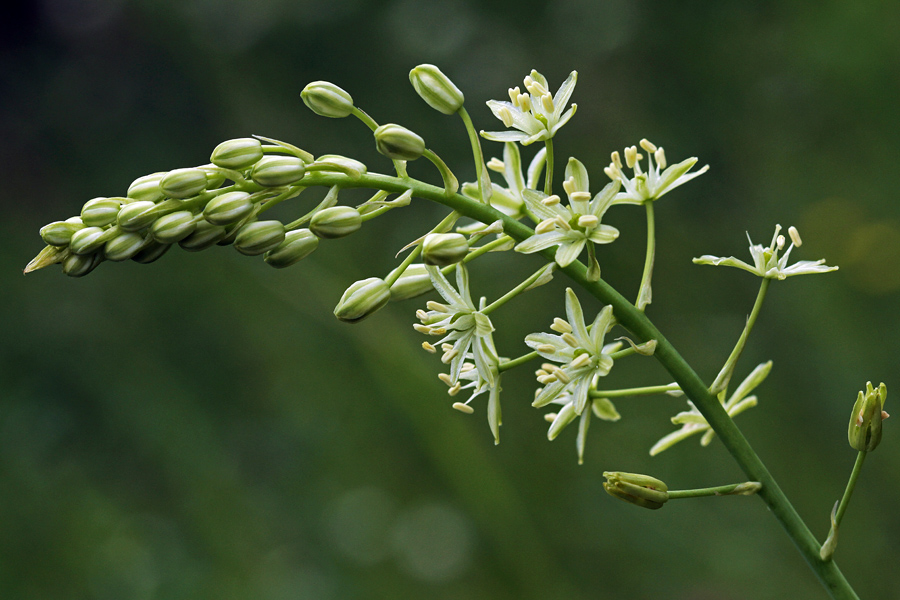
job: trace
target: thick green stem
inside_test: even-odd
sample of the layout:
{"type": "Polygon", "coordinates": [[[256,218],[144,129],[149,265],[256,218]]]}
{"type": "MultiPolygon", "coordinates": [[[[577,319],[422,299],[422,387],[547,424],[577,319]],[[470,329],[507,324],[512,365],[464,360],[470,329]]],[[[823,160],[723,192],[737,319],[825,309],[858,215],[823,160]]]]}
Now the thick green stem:
{"type": "Polygon", "coordinates": [[[745,346],[750,333],[756,321],[765,297],[771,279],[763,278],[754,305],[739,339],[731,353],[710,388],[710,392],[715,395],[727,389],[729,383],[739,358],[745,346]]]}
{"type": "Polygon", "coordinates": [[[553,158],[553,143],[552,138],[548,138],[545,143],[546,149],[545,182],[544,180],[544,193],[548,196],[552,195],[553,169],[554,163],[553,158]]]}
{"type": "MultiPolygon", "coordinates": [[[[834,561],[824,561],[819,556],[819,543],[794,508],[777,483],[723,407],[704,382],[649,319],[628,300],[603,280],[592,282],[587,279],[585,266],[578,260],[561,270],[586,291],[602,302],[612,306],[618,322],[643,341],[656,340],[657,346],[654,355],[688,397],[696,405],[749,480],[760,482],[763,487],[758,494],[782,526],[810,567],[833,598],[840,599],[859,599],[834,561]]],[[[446,196],[443,189],[414,180],[407,180],[371,173],[354,180],[339,174],[324,174],[316,173],[303,181],[304,185],[333,185],[339,183],[346,187],[364,187],[399,192],[411,188],[415,196],[441,203],[471,218],[487,223],[502,220],[507,234],[520,241],[534,234],[532,229],[490,207],[458,194],[446,196]]],[[[553,260],[554,248],[549,248],[539,253],[547,260],[553,260]]]]}
{"type": "Polygon", "coordinates": [[[646,209],[647,229],[647,235],[646,252],[642,278],[638,295],[635,304],[639,310],[644,311],[646,306],[652,302],[652,292],[651,281],[655,258],[655,232],[654,203],[651,199],[644,203],[646,209]]]}

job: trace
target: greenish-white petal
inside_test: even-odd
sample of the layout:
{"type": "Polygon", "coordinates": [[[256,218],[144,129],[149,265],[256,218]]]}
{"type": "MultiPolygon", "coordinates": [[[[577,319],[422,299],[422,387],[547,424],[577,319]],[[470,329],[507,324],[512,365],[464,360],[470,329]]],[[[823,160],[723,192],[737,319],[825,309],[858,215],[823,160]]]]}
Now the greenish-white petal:
{"type": "Polygon", "coordinates": [[[521,242],[515,247],[515,251],[526,254],[533,253],[558,244],[566,240],[565,232],[557,231],[553,231],[543,234],[534,235],[521,242]]]}
{"type": "Polygon", "coordinates": [[[595,398],[592,402],[592,410],[597,417],[604,420],[613,422],[618,421],[621,417],[614,405],[608,398],[595,398]]]}
{"type": "Polygon", "coordinates": [[[565,235],[565,241],[561,243],[556,252],[555,257],[556,262],[562,267],[566,267],[578,258],[582,251],[586,242],[586,238],[579,233],[577,238],[573,239],[573,232],[567,232],[565,235]]]}
{"type": "Polygon", "coordinates": [[[589,239],[593,242],[599,244],[607,244],[616,240],[619,235],[619,231],[617,228],[604,224],[599,224],[590,234],[589,239]]]}

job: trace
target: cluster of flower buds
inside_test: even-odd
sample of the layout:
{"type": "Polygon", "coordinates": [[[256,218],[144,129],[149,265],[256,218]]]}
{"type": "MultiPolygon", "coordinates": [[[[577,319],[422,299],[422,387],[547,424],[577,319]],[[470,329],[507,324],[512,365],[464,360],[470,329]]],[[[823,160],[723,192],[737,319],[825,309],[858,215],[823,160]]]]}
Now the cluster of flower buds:
{"type": "Polygon", "coordinates": [[[353,178],[366,173],[366,166],[357,161],[336,155],[326,155],[316,159],[308,153],[291,145],[264,138],[241,138],[226,141],[215,148],[207,165],[149,174],[132,182],[124,196],[95,198],[85,203],[79,216],[47,224],[39,232],[48,246],[25,268],[27,272],[52,264],[61,263],[65,275],[84,276],[105,260],[149,263],[159,259],[174,243],[189,251],[199,251],[215,245],[232,245],[244,255],[264,255],[265,262],[277,269],[293,265],[316,249],[320,238],[330,239],[346,236],[360,228],[363,218],[356,208],[335,205],[337,192],[313,214],[286,226],[278,220],[258,220],[258,214],[267,205],[298,195],[304,188],[301,182],[307,173],[318,171],[342,173],[353,178]],[[300,228],[308,221],[308,228],[300,228]]]}
{"type": "Polygon", "coordinates": [[[881,383],[878,388],[874,388],[870,382],[867,383],[865,392],[860,391],[852,411],[848,429],[848,439],[851,446],[858,451],[873,451],[879,444],[882,437],[882,423],[889,415],[884,409],[887,393],[885,384],[881,383]]]}

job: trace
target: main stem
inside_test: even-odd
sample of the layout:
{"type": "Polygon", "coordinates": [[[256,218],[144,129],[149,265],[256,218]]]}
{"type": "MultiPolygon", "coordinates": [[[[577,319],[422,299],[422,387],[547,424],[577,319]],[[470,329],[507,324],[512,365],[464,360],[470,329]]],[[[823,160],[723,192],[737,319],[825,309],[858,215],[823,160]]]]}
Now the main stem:
{"type": "MultiPolygon", "coordinates": [[[[671,375],[687,397],[691,399],[719,436],[726,448],[750,480],[760,482],[762,487],[758,494],[784,529],[819,580],[833,598],[859,600],[857,596],[834,561],[823,561],[819,556],[819,543],[794,508],[777,483],[723,407],[692,368],[647,317],[616,290],[603,280],[593,282],[586,279],[586,266],[577,261],[561,270],[586,291],[602,302],[611,305],[618,322],[643,341],[656,340],[657,346],[654,355],[671,375]]],[[[534,234],[532,229],[490,207],[457,194],[446,196],[444,189],[418,181],[369,173],[355,180],[343,175],[317,173],[310,176],[306,185],[334,185],[338,183],[345,187],[366,187],[398,192],[411,188],[415,196],[442,204],[467,216],[487,224],[502,219],[505,232],[517,240],[522,240],[534,234]]],[[[540,252],[548,260],[553,260],[553,248],[540,252]]]]}

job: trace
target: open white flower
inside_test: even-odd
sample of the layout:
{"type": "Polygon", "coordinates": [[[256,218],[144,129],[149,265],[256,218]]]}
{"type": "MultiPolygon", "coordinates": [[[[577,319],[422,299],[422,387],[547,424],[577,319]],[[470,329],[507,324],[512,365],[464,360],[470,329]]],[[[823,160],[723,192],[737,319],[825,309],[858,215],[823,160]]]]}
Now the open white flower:
{"type": "MultiPolygon", "coordinates": [[[[494,438],[495,444],[499,444],[499,428],[502,423],[502,416],[499,398],[500,388],[500,375],[498,371],[499,362],[492,365],[493,383],[489,382],[482,377],[479,371],[472,362],[464,362],[458,380],[455,384],[450,381],[449,375],[445,374],[438,375],[450,388],[448,392],[452,397],[464,390],[472,390],[470,397],[464,402],[454,402],[453,408],[467,414],[471,414],[475,411],[470,405],[473,399],[482,394],[488,392],[487,414],[489,426],[494,438]],[[463,386],[462,381],[468,382],[463,386]]],[[[491,338],[480,338],[475,343],[489,343],[493,345],[491,338]]],[[[496,350],[483,353],[489,356],[496,356],[496,350]]],[[[474,360],[474,352],[466,355],[467,360],[474,360]]]]}
{"type": "MultiPolygon", "coordinates": [[[[506,182],[507,188],[492,182],[491,206],[503,213],[515,219],[519,219],[525,216],[525,208],[523,192],[526,188],[535,188],[546,161],[546,148],[541,148],[531,161],[527,171],[527,177],[523,173],[521,157],[517,144],[508,142],[504,146],[503,160],[492,158],[487,164],[488,169],[501,173],[506,182]]],[[[480,200],[477,182],[467,182],[462,185],[462,193],[475,200],[480,200]]]]}
{"type": "Polygon", "coordinates": [[[611,162],[604,172],[614,181],[620,181],[625,190],[617,195],[615,203],[637,204],[656,200],[669,191],[704,173],[709,169],[708,165],[692,173],[688,172],[699,160],[694,156],[674,165],[668,166],[663,148],[656,146],[647,140],[642,138],[640,145],[648,154],[648,168],[646,173],[642,170],[640,162],[644,157],[634,145],[624,150],[627,167],[633,170],[633,178],[628,178],[624,173],[620,156],[617,151],[611,154],[611,162]]]}
{"type": "Polygon", "coordinates": [[[705,255],[693,259],[694,264],[700,264],[718,266],[729,266],[739,268],[764,278],[783,280],[789,276],[805,274],[822,273],[839,270],[837,266],[826,266],[824,258],[817,261],[799,261],[788,267],[787,262],[793,248],[802,244],[799,234],[794,226],[789,228],[791,243],[783,255],[779,256],[780,251],[784,248],[785,240],[784,236],[780,234],[781,226],[777,225],[769,248],[754,244],[747,233],[750,244],[749,248],[753,261],[752,266],[734,257],[718,257],[710,255],[705,255]]]}
{"type": "MultiPolygon", "coordinates": [[[[566,168],[566,179],[563,185],[569,201],[568,206],[562,205],[558,195],[549,196],[531,189],[524,189],[523,194],[527,209],[536,217],[542,219],[535,228],[535,234],[516,245],[515,250],[522,253],[533,253],[558,244],[554,260],[562,267],[567,266],[577,259],[587,243],[606,244],[616,240],[620,232],[614,227],[601,223],[601,219],[612,204],[619,188],[619,181],[611,182],[592,198],[589,191],[588,174],[582,163],[571,157],[566,168]]],[[[589,278],[593,280],[599,279],[599,267],[593,255],[593,247],[589,246],[590,255],[589,278]]]]}
{"type": "Polygon", "coordinates": [[[513,128],[517,131],[480,132],[485,139],[501,142],[518,142],[524,145],[552,138],[556,133],[575,113],[577,105],[573,103],[567,111],[563,112],[571,96],[577,81],[577,72],[573,71],[554,95],[550,94],[546,78],[533,69],[529,76],[525,77],[524,84],[527,93],[522,93],[518,87],[509,89],[510,101],[489,100],[487,104],[495,116],[501,120],[507,128],[513,128]]]}
{"type": "Polygon", "coordinates": [[[612,306],[606,306],[599,312],[589,330],[585,323],[580,302],[571,288],[566,289],[566,306],[567,320],[556,318],[550,328],[561,334],[537,333],[528,335],[525,340],[527,345],[545,359],[565,365],[561,367],[546,363],[538,373],[538,381],[545,386],[538,391],[532,405],[541,408],[567,393],[571,394],[572,413],[580,416],[586,407],[590,389],[596,378],[608,374],[613,365],[613,358],[609,355],[614,349],[612,345],[604,346],[604,337],[615,323],[612,306]]]}
{"type": "MultiPolygon", "coordinates": [[[[715,433],[705,418],[692,402],[688,400],[690,410],[679,413],[671,419],[672,423],[682,425],[681,428],[661,438],[650,450],[650,455],[654,456],[683,440],[699,433],[705,433],[700,443],[706,447],[712,440],[715,433]]],[[[758,365],[735,390],[728,400],[721,403],[729,416],[733,418],[744,411],[757,405],[757,396],[747,396],[750,392],[763,382],[771,370],[772,361],[758,365]]]]}

